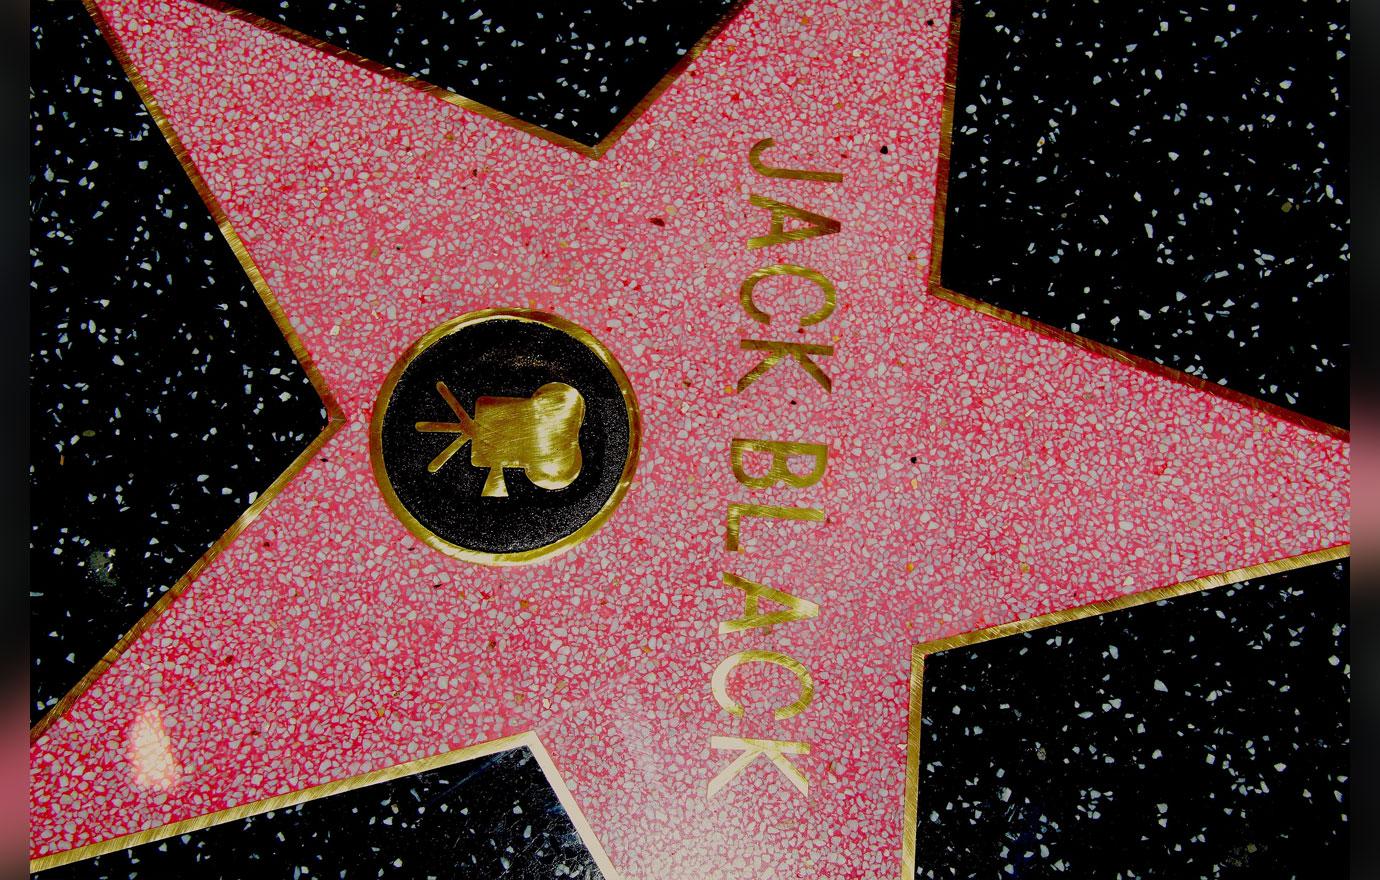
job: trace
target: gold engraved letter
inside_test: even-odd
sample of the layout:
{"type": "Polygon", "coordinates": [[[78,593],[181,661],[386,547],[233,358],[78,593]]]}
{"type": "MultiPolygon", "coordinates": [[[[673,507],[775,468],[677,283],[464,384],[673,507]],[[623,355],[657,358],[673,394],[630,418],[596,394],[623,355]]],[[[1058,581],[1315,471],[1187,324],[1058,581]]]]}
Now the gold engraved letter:
{"type": "Polygon", "coordinates": [[[769,166],[762,161],[761,154],[775,145],[774,138],[766,138],[755,143],[749,150],[748,162],[755,171],[764,177],[832,182],[841,182],[844,176],[842,173],[816,170],[798,169],[791,169],[769,166]]]}
{"type": "Polygon", "coordinates": [[[756,662],[769,663],[780,666],[794,673],[800,685],[800,696],[792,703],[775,709],[774,716],[779,721],[802,713],[812,702],[814,694],[813,679],[806,667],[797,660],[780,652],[765,650],[743,650],[727,657],[720,663],[712,675],[711,690],[716,700],[723,709],[735,717],[742,717],[745,712],[745,707],[728,694],[727,681],[729,673],[738,666],[756,662]]]}
{"type": "Polygon", "coordinates": [[[428,471],[434,474],[468,442],[472,441],[471,465],[490,469],[481,493],[482,497],[506,497],[508,493],[503,474],[503,468],[522,468],[533,485],[550,490],[565,488],[577,478],[583,466],[578,434],[585,414],[585,402],[578,390],[564,383],[549,383],[540,387],[530,398],[480,397],[476,400],[474,420],[470,419],[459,402],[443,382],[437,382],[437,391],[454,412],[457,421],[452,423],[421,421],[415,423],[418,432],[455,434],[459,435],[428,464],[428,471]]]}
{"type": "Polygon", "coordinates": [[[725,750],[731,749],[744,751],[708,783],[706,796],[712,798],[759,756],[766,756],[803,795],[808,796],[808,779],[784,755],[789,754],[810,754],[810,744],[803,742],[753,739],[722,736],[711,736],[711,748],[725,750]]]}
{"type": "Polygon", "coordinates": [[[741,577],[731,573],[724,573],[720,576],[726,585],[744,591],[744,617],[723,621],[719,624],[718,633],[722,634],[819,617],[820,606],[813,602],[741,577]],[[762,598],[786,607],[782,610],[766,613],[759,611],[762,598]]]}
{"type": "Polygon", "coordinates": [[[770,210],[772,217],[771,233],[750,238],[747,246],[749,250],[840,232],[841,226],[840,222],[829,217],[765,197],[754,194],[750,196],[750,205],[770,210]],[[792,218],[808,225],[787,231],[784,225],[787,218],[792,218]]]}
{"type": "Polygon", "coordinates": [[[827,393],[832,391],[832,381],[808,355],[820,355],[831,356],[834,352],[833,346],[825,345],[749,339],[740,340],[740,349],[745,350],[756,350],[769,352],[758,365],[740,378],[736,389],[741,392],[781,361],[783,355],[789,354],[827,393]]]}
{"type": "Polygon", "coordinates": [[[796,488],[803,488],[816,484],[822,477],[826,470],[828,447],[823,444],[788,442],[736,438],[731,441],[731,465],[736,478],[742,484],[750,488],[767,488],[780,483],[796,488]],[[743,461],[745,452],[769,453],[774,459],[764,475],[754,477],[747,473],[743,461]],[[789,461],[795,456],[813,456],[814,463],[809,473],[803,475],[792,472],[789,461]]]}
{"type": "Polygon", "coordinates": [[[795,508],[750,504],[730,503],[727,511],[725,547],[727,551],[739,551],[740,521],[742,517],[763,517],[779,519],[821,522],[825,519],[823,510],[814,508],[795,508]]]}
{"type": "Polygon", "coordinates": [[[820,272],[802,266],[784,263],[755,270],[740,286],[740,300],[745,313],[760,323],[769,324],[772,318],[758,307],[753,300],[753,290],[760,281],[767,277],[789,274],[808,279],[818,285],[824,294],[824,305],[812,314],[800,318],[799,324],[802,328],[822,322],[833,313],[836,303],[836,289],[832,282],[820,272]]]}

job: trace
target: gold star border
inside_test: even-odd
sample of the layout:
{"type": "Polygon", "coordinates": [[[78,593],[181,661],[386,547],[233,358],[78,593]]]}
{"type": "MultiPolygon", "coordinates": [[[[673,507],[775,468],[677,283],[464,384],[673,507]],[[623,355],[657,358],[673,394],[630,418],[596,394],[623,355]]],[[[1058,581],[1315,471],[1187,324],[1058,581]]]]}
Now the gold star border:
{"type": "MultiPolygon", "coordinates": [[[[31,731],[31,743],[81,695],[305,465],[344,423],[343,413],[229,221],[94,1],[82,1],[253,283],[327,408],[329,419],[321,433],[213,545],[31,731]]],[[[386,781],[525,746],[530,748],[598,867],[609,880],[619,877],[535,731],[487,742],[31,860],[31,873],[137,846],[386,781]]],[[[914,880],[924,662],[929,654],[1026,632],[1350,556],[1350,543],[1073,608],[913,645],[901,873],[902,880],[914,880]]],[[[1349,431],[1163,365],[943,288],[939,283],[951,151],[961,0],[955,0],[949,37],[929,286],[931,295],[1190,386],[1327,435],[1349,441],[1349,431]]],[[[295,30],[215,0],[197,2],[346,60],[387,78],[597,160],[603,155],[751,0],[738,0],[599,144],[590,147],[295,30]]]]}
{"type": "Polygon", "coordinates": [[[171,604],[218,554],[233,542],[345,423],[345,414],[219,203],[209,189],[179,138],[120,43],[109,23],[93,0],[83,0],[86,9],[209,212],[305,373],[327,412],[327,421],[320,432],[183,574],[55,705],[51,707],[30,730],[30,743],[35,742],[51,725],[65,714],[70,707],[171,604]]]}
{"type": "Polygon", "coordinates": [[[607,880],[619,880],[617,873],[560,775],[552,759],[534,730],[464,748],[233,807],[213,813],[88,845],[32,860],[28,867],[32,873],[240,820],[365,787],[443,768],[454,764],[526,747],[532,752],[542,771],[591,856],[607,880]]]}
{"type": "Polygon", "coordinates": [[[965,633],[940,638],[913,646],[911,676],[901,875],[902,880],[914,880],[916,867],[920,756],[923,711],[922,707],[925,659],[931,654],[1025,633],[1060,624],[1089,618],[1244,581],[1350,557],[1350,543],[1135,593],[1078,607],[996,625],[965,633]]]}
{"type": "Polygon", "coordinates": [[[1002,321],[1112,359],[1135,368],[1217,396],[1267,415],[1294,423],[1314,432],[1350,442],[1349,429],[1333,425],[1265,400],[1069,331],[996,306],[966,294],[942,286],[941,274],[952,150],[952,137],[958,74],[959,40],[964,0],[952,0],[938,159],[928,283],[929,293],[936,297],[1002,321]]]}
{"type": "Polygon", "coordinates": [[[290,27],[239,8],[223,0],[196,0],[201,4],[275,34],[283,36],[361,67],[368,71],[567,149],[596,160],[600,159],[671,85],[676,81],[735,17],[748,6],[751,0],[735,0],[729,8],[619,121],[608,135],[592,146],[554,132],[455,92],[290,27]]]}

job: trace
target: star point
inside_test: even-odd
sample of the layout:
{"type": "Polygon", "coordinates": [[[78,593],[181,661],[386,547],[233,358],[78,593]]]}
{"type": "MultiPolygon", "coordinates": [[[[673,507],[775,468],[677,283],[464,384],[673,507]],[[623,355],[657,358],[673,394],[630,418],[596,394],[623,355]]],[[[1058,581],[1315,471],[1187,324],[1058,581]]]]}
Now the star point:
{"type": "MultiPolygon", "coordinates": [[[[780,4],[750,4],[596,163],[196,4],[100,3],[350,416],[338,433],[34,748],[33,851],[42,855],[511,735],[539,735],[613,866],[627,877],[893,876],[909,829],[902,809],[913,647],[1024,622],[1346,543],[1347,443],[926,295],[910,258],[930,241],[944,35],[920,24],[943,9],[887,10],[887,27],[875,26],[873,3],[832,3],[803,20],[780,4]],[[385,504],[370,468],[368,414],[390,367],[414,340],[457,314],[531,301],[586,328],[618,357],[635,388],[646,428],[637,479],[606,527],[570,552],[524,568],[496,568],[447,557],[413,538],[385,504]],[[157,792],[139,786],[127,756],[128,723],[155,710],[179,781],[157,792]],[[766,627],[746,580],[789,600],[766,627]],[[351,94],[348,108],[319,108],[304,95],[351,94]],[[808,269],[773,272],[743,294],[744,279],[778,264],[808,269]],[[762,168],[804,168],[816,178],[763,173],[762,168]],[[823,43],[847,63],[818,61],[823,43]]],[[[447,387],[435,385],[456,422],[415,421],[416,431],[458,435],[430,462],[433,475],[480,430],[447,387]]]]}

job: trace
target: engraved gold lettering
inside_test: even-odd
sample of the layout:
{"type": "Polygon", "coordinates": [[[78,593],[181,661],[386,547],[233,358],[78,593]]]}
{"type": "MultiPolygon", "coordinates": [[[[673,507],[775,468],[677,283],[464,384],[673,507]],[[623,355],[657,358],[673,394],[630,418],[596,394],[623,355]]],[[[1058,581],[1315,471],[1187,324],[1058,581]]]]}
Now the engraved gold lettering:
{"type": "Polygon", "coordinates": [[[807,668],[796,659],[776,651],[754,650],[741,651],[724,658],[714,671],[711,680],[711,690],[716,700],[723,709],[735,717],[742,717],[745,712],[744,706],[730,695],[727,690],[728,676],[736,667],[752,663],[769,663],[789,670],[796,676],[800,689],[800,696],[791,703],[773,710],[777,721],[793,717],[807,709],[814,697],[813,679],[807,668]]]}
{"type": "Polygon", "coordinates": [[[721,634],[815,618],[819,616],[820,606],[812,601],[800,598],[783,591],[743,578],[731,573],[721,574],[724,584],[744,592],[744,617],[722,621],[717,630],[721,634]],[[760,612],[760,602],[762,598],[786,607],[781,610],[765,613],[760,612]]]}
{"type": "Polygon", "coordinates": [[[824,292],[824,304],[816,311],[799,319],[799,326],[803,328],[822,322],[832,314],[836,305],[836,289],[833,283],[824,275],[816,270],[797,265],[784,263],[756,270],[744,280],[740,288],[740,301],[745,312],[759,323],[768,324],[772,321],[770,315],[757,307],[753,299],[753,292],[757,284],[764,278],[783,275],[792,275],[804,278],[816,284],[824,292]]]}
{"type": "Polygon", "coordinates": [[[757,173],[765,177],[830,182],[841,182],[844,177],[843,173],[808,169],[790,169],[766,165],[761,158],[762,153],[776,144],[773,138],[766,138],[757,142],[749,149],[748,162],[757,173]]]}
{"type": "Polygon", "coordinates": [[[735,503],[729,503],[726,521],[725,549],[729,551],[740,552],[740,522],[743,517],[773,518],[776,519],[821,522],[825,519],[823,510],[815,508],[797,508],[735,503]]]}
{"type": "Polygon", "coordinates": [[[836,233],[842,228],[840,222],[829,217],[753,193],[750,197],[750,205],[770,210],[772,218],[770,234],[749,238],[747,246],[749,250],[836,233]],[[807,224],[787,231],[784,226],[788,217],[807,224]]]}
{"type": "Polygon", "coordinates": [[[734,438],[731,442],[730,456],[732,469],[738,481],[749,488],[767,488],[780,483],[795,488],[805,488],[815,484],[822,478],[826,470],[828,446],[820,444],[734,438]],[[766,453],[772,455],[772,462],[765,474],[754,476],[748,474],[744,464],[744,455],[748,452],[766,453]],[[815,460],[808,474],[798,474],[790,468],[791,458],[809,456],[815,460]]]}
{"type": "Polygon", "coordinates": [[[723,750],[740,750],[744,752],[708,782],[707,797],[711,798],[722,789],[758,757],[766,757],[804,795],[808,795],[808,781],[804,774],[789,761],[784,755],[810,754],[810,745],[804,742],[754,739],[723,736],[712,736],[710,742],[711,748],[723,750]]]}
{"type": "MultiPolygon", "coordinates": [[[[749,705],[764,718],[768,710],[777,721],[797,717],[813,704],[816,686],[811,673],[801,661],[781,651],[750,648],[723,658],[711,674],[711,694],[720,708],[746,725],[749,705]],[[794,675],[798,690],[792,702],[783,703],[790,694],[779,689],[789,678],[754,694],[760,679],[749,674],[730,694],[730,678],[736,669],[756,663],[777,666],[794,675]]],[[[742,280],[738,291],[741,309],[752,321],[775,328],[762,335],[787,335],[782,326],[798,322],[800,332],[829,320],[837,309],[838,293],[834,281],[818,270],[783,260],[766,260],[774,264],[759,268],[742,280]],[[761,281],[790,275],[814,284],[820,293],[799,288],[799,282],[781,279],[761,292],[761,281]],[[761,308],[757,295],[761,294],[768,308],[761,308]]],[[[797,489],[818,493],[827,471],[830,444],[734,437],[730,444],[730,465],[737,483],[751,491],[797,489]]],[[[723,571],[722,583],[744,596],[741,617],[719,617],[719,635],[755,631],[770,635],[775,625],[818,619],[822,606],[782,590],[723,571]]],[[[707,797],[714,797],[761,757],[769,761],[803,796],[809,796],[809,781],[789,756],[811,754],[809,742],[712,735],[710,748],[738,752],[707,784],[707,797]]],[[[779,364],[790,358],[826,393],[832,393],[832,381],[817,359],[834,356],[837,335],[829,343],[739,338],[740,350],[761,352],[759,361],[737,381],[737,392],[743,392],[779,364]]],[[[769,231],[747,238],[748,251],[831,235],[842,230],[839,219],[752,192],[750,205],[770,212],[769,231]]],[[[825,523],[823,507],[727,503],[724,546],[726,552],[743,552],[741,529],[745,517],[825,523]]],[[[777,144],[773,138],[763,138],[750,146],[746,159],[756,174],[769,179],[839,183],[845,176],[839,172],[808,168],[791,168],[768,164],[763,155],[777,144]]],[[[780,557],[780,544],[765,547],[769,559],[780,557]]],[[[800,386],[797,376],[783,379],[788,387],[800,386]]],[[[769,387],[765,393],[784,393],[769,387]]]]}
{"type": "Polygon", "coordinates": [[[754,368],[740,378],[737,388],[740,393],[782,360],[783,355],[790,355],[827,393],[832,391],[832,381],[815,362],[810,359],[810,355],[831,356],[834,352],[833,346],[779,341],[745,339],[740,341],[740,349],[745,350],[765,351],[769,352],[754,368]]]}

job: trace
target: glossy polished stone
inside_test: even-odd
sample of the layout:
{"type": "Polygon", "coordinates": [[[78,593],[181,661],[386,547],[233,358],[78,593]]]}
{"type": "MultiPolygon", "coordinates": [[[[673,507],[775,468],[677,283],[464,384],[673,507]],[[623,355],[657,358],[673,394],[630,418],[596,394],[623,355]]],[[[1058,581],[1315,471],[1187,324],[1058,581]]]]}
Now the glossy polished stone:
{"type": "Polygon", "coordinates": [[[42,880],[123,880],[194,877],[221,880],[251,878],[373,877],[422,878],[569,878],[599,880],[602,876],[530,749],[524,747],[321,798],[41,872],[42,880]]]}
{"type": "Polygon", "coordinates": [[[916,877],[1060,877],[1342,878],[1346,876],[1349,798],[1347,571],[1346,561],[1315,566],[932,655],[925,662],[916,877]]]}
{"type": "Polygon", "coordinates": [[[947,3],[878,5],[864,0],[750,6],[599,162],[192,2],[100,1],[114,28],[255,250],[349,418],[325,449],[32,750],[31,851],[38,858],[521,730],[537,729],[611,863],[627,877],[869,880],[899,871],[910,644],[1347,541],[1347,445],[1086,351],[924,297],[919,261],[932,217],[947,3]],[[385,503],[369,455],[369,411],[399,354],[439,323],[477,309],[521,305],[562,315],[597,334],[628,372],[649,427],[636,485],[600,533],[548,564],[492,568],[449,557],[416,540],[385,503]],[[749,490],[733,472],[732,438],[829,443],[828,475],[810,487],[749,490]],[[760,304],[778,316],[766,329],[742,311],[738,285],[761,266],[798,260],[837,282],[838,310],[824,325],[797,327],[795,306],[819,293],[788,278],[763,283],[760,304]],[[797,695],[795,678],[757,663],[728,680],[747,713],[734,719],[710,693],[712,671],[743,649],[781,650],[814,675],[813,701],[796,717],[775,717],[797,695]],[[819,616],[747,632],[719,632],[748,608],[722,575],[732,572],[819,605],[819,616]],[[840,218],[841,233],[752,251],[772,220],[750,194],[761,193],[840,218]],[[788,357],[739,394],[735,387],[764,354],[741,343],[756,336],[831,345],[828,392],[788,357]],[[761,756],[734,770],[736,735],[809,742],[790,762],[809,782],[808,794],[761,756]],[[728,505],[760,501],[821,509],[824,522],[743,517],[738,550],[726,547],[728,505]],[[771,134],[773,163],[842,172],[840,183],[763,177],[749,164],[751,146],[771,134]]]}
{"type": "Polygon", "coordinates": [[[327,418],[321,399],[181,166],[81,3],[44,0],[32,6],[31,103],[31,246],[30,505],[31,719],[36,720],[55,704],[253,503],[321,431],[327,418]]]}
{"type": "Polygon", "coordinates": [[[1348,201],[1349,6],[1342,0],[1288,0],[1267,5],[1230,1],[1032,4],[1015,0],[976,0],[962,5],[941,280],[946,288],[1330,423],[1347,425],[1349,212],[1348,201]]]}
{"type": "Polygon", "coordinates": [[[404,4],[388,0],[235,0],[231,5],[476,101],[588,146],[598,143],[732,6],[732,0],[683,0],[679,2],[638,2],[634,0],[599,0],[578,4],[555,2],[496,4],[473,0],[410,0],[404,4]]]}

